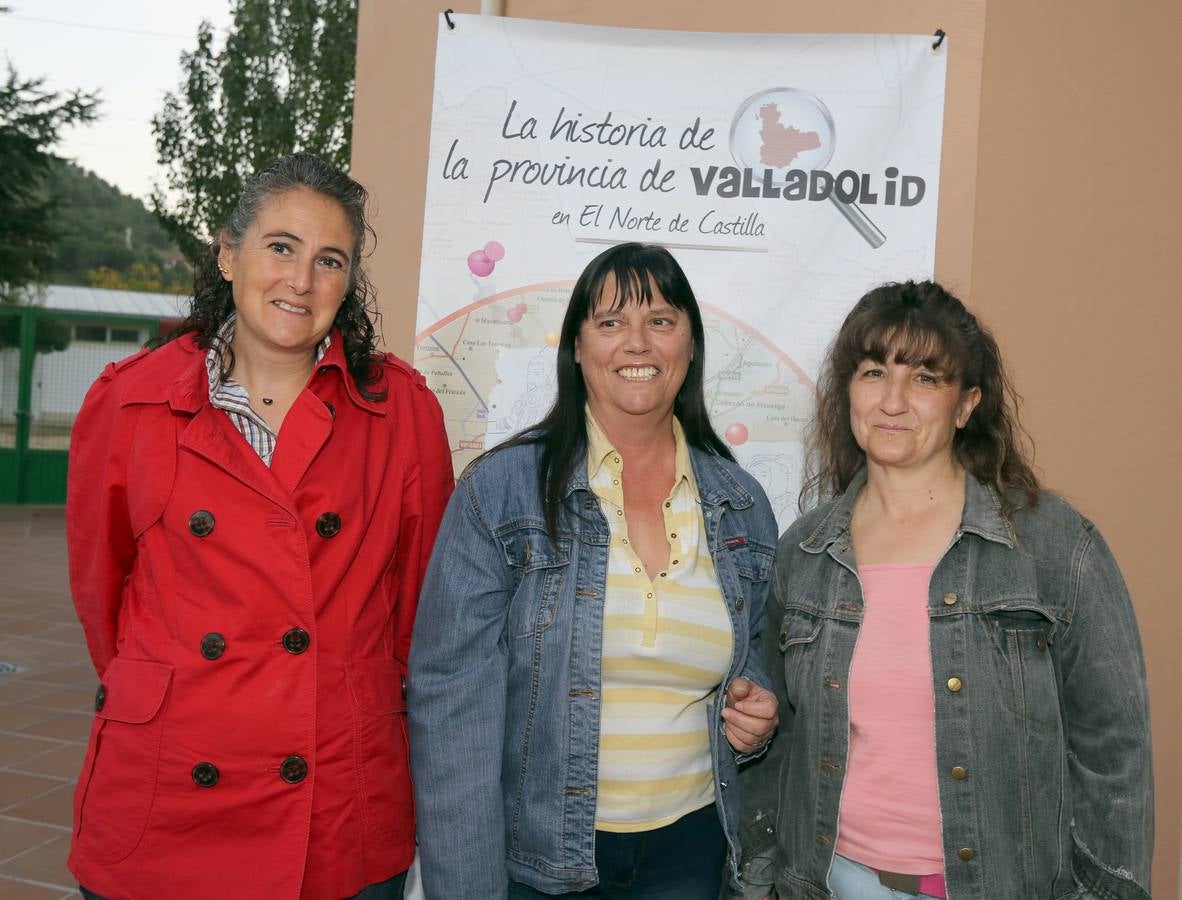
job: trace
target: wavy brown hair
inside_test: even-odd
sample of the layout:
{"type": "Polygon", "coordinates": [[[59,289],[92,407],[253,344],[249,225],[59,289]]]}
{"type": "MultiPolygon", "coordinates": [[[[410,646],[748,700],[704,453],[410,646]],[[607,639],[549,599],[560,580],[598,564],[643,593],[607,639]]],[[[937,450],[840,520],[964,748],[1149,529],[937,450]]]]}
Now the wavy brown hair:
{"type": "MultiPolygon", "coordinates": [[[[337,203],[349,222],[353,238],[348,290],[333,323],[341,332],[346,363],[360,393],[371,401],[384,399],[385,391],[371,390],[381,379],[380,357],[376,350],[376,294],[361,261],[373,232],[366,218],[368,191],[335,166],[310,153],[296,153],[275,159],[246,181],[229,218],[195,268],[193,298],[188,315],[164,340],[170,341],[192,332],[199,347],[205,351],[219,342],[218,332],[234,309],[232,285],[223,278],[217,266],[223,239],[229,247],[237,247],[255,220],[264,202],[298,188],[310,189],[337,203]]],[[[222,345],[223,377],[233,371],[234,359],[231,347],[222,345]]]]}
{"type": "Polygon", "coordinates": [[[964,390],[979,388],[982,397],[963,428],[956,430],[952,450],[958,460],[975,478],[997,490],[1005,514],[1037,503],[1040,486],[1029,461],[1030,441],[1018,418],[1020,399],[1007,377],[995,338],[956,297],[936,282],[885,283],[865,294],[848,314],[827,355],[818,385],[817,408],[807,439],[805,482],[800,499],[801,510],[843,492],[866,461],[850,427],[850,382],[862,360],[927,366],[964,390]]]}

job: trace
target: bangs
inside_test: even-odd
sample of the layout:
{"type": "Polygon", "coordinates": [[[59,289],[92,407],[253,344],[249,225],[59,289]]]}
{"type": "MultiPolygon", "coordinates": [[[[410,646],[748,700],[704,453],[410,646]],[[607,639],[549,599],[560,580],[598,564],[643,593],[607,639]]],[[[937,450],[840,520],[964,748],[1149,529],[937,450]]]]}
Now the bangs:
{"type": "Polygon", "coordinates": [[[958,345],[951,335],[944,334],[940,329],[905,320],[901,322],[880,322],[871,324],[855,343],[859,359],[869,359],[880,364],[896,363],[909,366],[925,368],[947,381],[960,381],[964,373],[964,362],[957,351],[958,345]]]}
{"type": "Polygon", "coordinates": [[[591,318],[601,311],[615,312],[632,303],[651,307],[656,292],[660,293],[670,306],[681,310],[686,307],[675,299],[676,291],[670,286],[659,284],[661,272],[634,268],[621,259],[617,264],[605,270],[596,285],[592,285],[592,300],[588,307],[587,318],[591,318]]]}

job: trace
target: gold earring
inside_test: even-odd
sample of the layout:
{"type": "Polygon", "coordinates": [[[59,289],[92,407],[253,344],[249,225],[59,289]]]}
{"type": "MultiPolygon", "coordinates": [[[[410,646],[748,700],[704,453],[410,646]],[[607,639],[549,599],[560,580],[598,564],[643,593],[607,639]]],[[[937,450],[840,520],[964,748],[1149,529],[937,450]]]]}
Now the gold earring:
{"type": "Polygon", "coordinates": [[[229,278],[229,273],[222,263],[219,262],[216,267],[223,277],[229,278]]]}

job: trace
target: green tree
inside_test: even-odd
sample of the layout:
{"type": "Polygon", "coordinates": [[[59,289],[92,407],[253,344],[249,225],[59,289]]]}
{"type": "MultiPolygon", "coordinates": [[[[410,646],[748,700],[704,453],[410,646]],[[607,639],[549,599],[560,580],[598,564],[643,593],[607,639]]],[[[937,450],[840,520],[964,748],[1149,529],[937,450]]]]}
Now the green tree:
{"type": "MultiPolygon", "coordinates": [[[[61,235],[57,200],[50,195],[46,183],[55,157],[49,151],[58,141],[62,128],[93,121],[97,114],[98,94],[79,91],[65,93],[45,91],[45,79],[21,79],[10,65],[0,88],[0,306],[28,305],[37,299],[31,289],[45,282],[54,265],[56,243],[61,235]]],[[[69,326],[59,320],[45,319],[38,322],[34,341],[37,353],[63,350],[69,343],[69,326]]],[[[0,314],[0,349],[19,345],[21,316],[0,314]]],[[[0,5],[0,16],[11,10],[0,5]]]]}
{"type": "Polygon", "coordinates": [[[134,262],[128,268],[126,272],[119,272],[105,266],[90,270],[88,274],[88,282],[90,287],[119,290],[178,293],[185,292],[188,288],[187,284],[173,276],[171,280],[166,280],[167,276],[158,265],[152,263],[134,262]]]}
{"type": "Polygon", "coordinates": [[[78,91],[63,93],[44,90],[44,78],[22,79],[10,66],[0,88],[0,191],[0,302],[14,303],[31,287],[45,282],[55,262],[55,245],[62,233],[58,213],[58,202],[46,188],[55,158],[49,151],[58,142],[61,129],[95,120],[98,102],[97,94],[78,91]]]}
{"type": "Polygon", "coordinates": [[[233,0],[233,23],[221,50],[216,49],[212,26],[204,21],[198,29],[196,50],[181,55],[185,77],[177,92],[166,95],[163,110],[152,120],[158,159],[166,173],[152,195],[154,210],[177,245],[193,262],[229,213],[244,178],[275,156],[297,151],[313,152],[346,169],[350,158],[356,46],[357,0],[233,0]]]}
{"type": "Polygon", "coordinates": [[[191,271],[153,213],[137,198],[124,194],[95,174],[66,161],[55,161],[48,185],[51,195],[59,199],[61,216],[66,225],[55,249],[56,263],[50,277],[52,284],[112,287],[127,290],[173,291],[175,285],[191,284],[191,271]],[[118,284],[96,284],[90,273],[100,269],[117,275],[118,284]],[[131,268],[137,265],[158,271],[159,279],[139,277],[131,268]],[[157,279],[161,284],[149,287],[157,279]]]}

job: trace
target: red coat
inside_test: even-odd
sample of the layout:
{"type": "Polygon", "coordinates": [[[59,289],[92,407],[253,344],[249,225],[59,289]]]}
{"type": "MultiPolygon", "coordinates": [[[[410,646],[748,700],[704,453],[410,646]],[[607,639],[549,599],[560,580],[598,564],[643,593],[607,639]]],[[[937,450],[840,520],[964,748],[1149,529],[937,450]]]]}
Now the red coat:
{"type": "Polygon", "coordinates": [[[223,412],[209,405],[204,355],[188,337],[107,367],[88,395],[73,429],[66,513],[73,599],[101,682],[87,756],[77,787],[70,869],[87,888],[108,898],[343,898],[405,870],[413,858],[414,826],[406,741],[405,668],[417,596],[438,524],[453,482],[440,407],[420,376],[398,359],[385,357],[385,401],[364,400],[345,367],[339,333],[284,421],[269,471],[223,412]]]}

